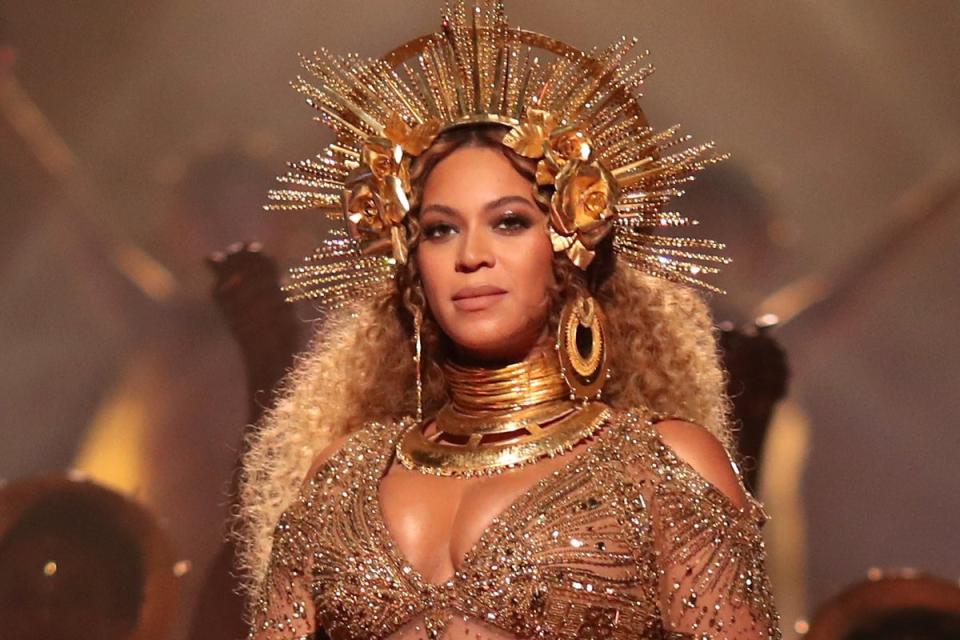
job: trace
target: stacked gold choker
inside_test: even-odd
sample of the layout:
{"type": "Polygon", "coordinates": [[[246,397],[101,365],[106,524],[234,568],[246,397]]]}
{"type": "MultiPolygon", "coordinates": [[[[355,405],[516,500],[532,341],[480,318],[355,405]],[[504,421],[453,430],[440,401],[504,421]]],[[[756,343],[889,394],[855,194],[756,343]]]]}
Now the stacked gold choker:
{"type": "Polygon", "coordinates": [[[434,432],[426,436],[425,428],[429,422],[412,426],[397,444],[397,459],[408,468],[437,475],[458,476],[490,475],[570,450],[580,441],[594,434],[608,417],[609,410],[599,402],[580,402],[570,399],[570,391],[563,378],[556,354],[551,349],[536,352],[524,361],[496,369],[464,366],[448,362],[444,367],[451,400],[438,413],[434,421],[434,432]]]}

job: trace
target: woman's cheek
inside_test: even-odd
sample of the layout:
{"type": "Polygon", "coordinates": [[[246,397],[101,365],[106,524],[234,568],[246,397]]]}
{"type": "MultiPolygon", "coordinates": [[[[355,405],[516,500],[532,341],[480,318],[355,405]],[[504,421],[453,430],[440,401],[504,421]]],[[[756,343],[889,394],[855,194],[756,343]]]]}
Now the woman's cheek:
{"type": "Polygon", "coordinates": [[[442,256],[438,256],[435,248],[430,246],[425,246],[421,248],[417,257],[418,263],[418,269],[428,301],[431,305],[439,301],[444,279],[442,276],[443,271],[441,261],[442,256]]]}

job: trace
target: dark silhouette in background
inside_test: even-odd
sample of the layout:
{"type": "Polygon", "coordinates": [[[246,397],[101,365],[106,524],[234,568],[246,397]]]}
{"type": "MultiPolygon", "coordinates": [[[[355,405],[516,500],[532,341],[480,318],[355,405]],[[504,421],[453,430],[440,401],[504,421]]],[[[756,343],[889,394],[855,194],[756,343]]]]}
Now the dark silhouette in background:
{"type": "Polygon", "coordinates": [[[142,506],[92,482],[58,476],[48,476],[22,480],[0,489],[0,626],[4,640],[161,640],[168,634],[176,601],[177,582],[173,572],[173,555],[168,539],[155,520],[142,506]]]}
{"type": "Polygon", "coordinates": [[[812,620],[806,640],[955,640],[960,637],[960,584],[932,576],[908,574],[902,575],[875,575],[870,579],[854,584],[821,604],[812,620]]]}

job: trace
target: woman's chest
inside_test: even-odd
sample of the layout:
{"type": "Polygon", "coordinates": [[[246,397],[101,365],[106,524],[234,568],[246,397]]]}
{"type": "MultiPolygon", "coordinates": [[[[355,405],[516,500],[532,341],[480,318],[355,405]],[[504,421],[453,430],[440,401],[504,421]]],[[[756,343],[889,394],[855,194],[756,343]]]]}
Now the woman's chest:
{"type": "Polygon", "coordinates": [[[318,614],[328,624],[358,632],[356,637],[386,637],[412,620],[453,612],[526,638],[548,630],[549,638],[583,637],[588,629],[641,629],[653,619],[650,591],[655,575],[644,562],[642,518],[626,518],[624,492],[615,472],[592,452],[545,461],[516,473],[458,483],[447,478],[399,473],[387,462],[337,494],[336,504],[317,523],[315,594],[318,614]]]}
{"type": "Polygon", "coordinates": [[[579,447],[567,455],[489,477],[479,478],[441,477],[410,470],[396,463],[392,464],[379,483],[377,500],[384,531],[404,558],[432,583],[443,583],[463,567],[463,560],[480,543],[486,531],[493,529],[498,520],[523,498],[532,494],[536,486],[581,453],[579,447]]]}

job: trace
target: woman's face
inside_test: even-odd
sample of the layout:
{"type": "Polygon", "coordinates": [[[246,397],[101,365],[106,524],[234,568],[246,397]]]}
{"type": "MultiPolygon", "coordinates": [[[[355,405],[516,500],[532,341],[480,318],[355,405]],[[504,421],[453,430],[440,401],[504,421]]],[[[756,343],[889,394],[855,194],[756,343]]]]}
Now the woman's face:
{"type": "Polygon", "coordinates": [[[423,237],[416,254],[428,304],[441,328],[464,355],[483,361],[517,360],[524,357],[543,335],[549,311],[549,290],[554,281],[551,244],[546,230],[547,218],[533,200],[531,183],[518,172],[500,150],[484,147],[461,147],[438,163],[427,177],[422,194],[420,221],[423,237]]]}

